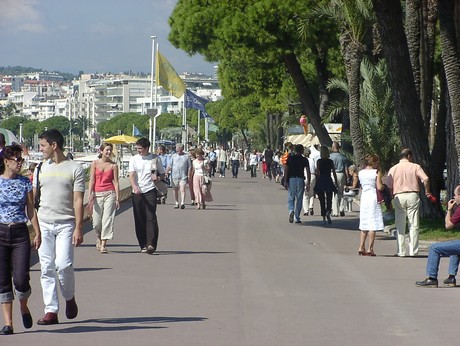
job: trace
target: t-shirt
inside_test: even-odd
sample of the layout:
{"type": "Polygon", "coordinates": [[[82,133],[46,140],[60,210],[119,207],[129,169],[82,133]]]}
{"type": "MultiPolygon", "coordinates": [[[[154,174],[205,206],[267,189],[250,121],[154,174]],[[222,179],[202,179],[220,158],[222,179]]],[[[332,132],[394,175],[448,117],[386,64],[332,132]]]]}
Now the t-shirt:
{"type": "Polygon", "coordinates": [[[288,157],[286,165],[287,165],[288,169],[288,178],[295,177],[305,179],[304,171],[307,166],[309,170],[309,164],[308,159],[301,155],[292,155],[288,157]]]}
{"type": "Polygon", "coordinates": [[[216,161],[217,157],[217,155],[214,151],[210,151],[212,152],[209,152],[208,156],[210,161],[216,161]]]}
{"type": "Polygon", "coordinates": [[[145,193],[150,191],[156,187],[152,179],[152,161],[157,157],[156,174],[163,174],[165,173],[162,165],[161,160],[156,154],[149,153],[148,155],[144,156],[138,154],[132,157],[129,162],[128,172],[135,172],[134,176],[135,184],[138,186],[141,193],[145,193]]]}
{"type": "Polygon", "coordinates": [[[62,222],[74,220],[75,216],[73,200],[73,192],[85,192],[85,176],[82,166],[77,162],[70,160],[66,160],[59,163],[55,163],[51,160],[45,160],[41,166],[39,176],[37,181],[37,174],[39,170],[35,168],[34,175],[34,188],[39,183],[41,188],[40,205],[37,215],[40,222],[62,222]]]}
{"type": "Polygon", "coordinates": [[[347,166],[347,161],[346,157],[342,154],[338,152],[333,152],[330,154],[330,158],[334,163],[335,169],[337,173],[345,173],[345,169],[347,166]]]}
{"type": "Polygon", "coordinates": [[[265,162],[270,163],[273,161],[273,151],[270,149],[265,149],[265,151],[263,153],[264,159],[265,157],[265,162]]]}
{"type": "Polygon", "coordinates": [[[171,176],[173,180],[186,180],[188,176],[188,172],[190,167],[190,160],[187,154],[183,153],[185,154],[180,155],[176,153],[172,155],[171,160],[171,176]]]}
{"type": "Polygon", "coordinates": [[[20,223],[29,221],[25,211],[27,198],[27,194],[32,190],[32,184],[28,178],[23,176],[16,176],[15,178],[7,179],[0,177],[0,223],[20,223]]]}

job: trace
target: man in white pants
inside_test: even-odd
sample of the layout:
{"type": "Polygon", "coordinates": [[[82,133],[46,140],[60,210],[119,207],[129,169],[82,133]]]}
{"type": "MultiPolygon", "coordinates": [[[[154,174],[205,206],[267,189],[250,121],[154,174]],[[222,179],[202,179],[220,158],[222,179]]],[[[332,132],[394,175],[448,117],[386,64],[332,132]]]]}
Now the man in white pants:
{"type": "Polygon", "coordinates": [[[71,320],[78,315],[78,309],[75,299],[74,248],[83,242],[83,198],[85,190],[85,181],[83,169],[78,163],[67,159],[63,152],[64,138],[59,131],[53,129],[44,132],[39,138],[40,150],[43,154],[44,161],[41,166],[35,170],[34,185],[34,195],[39,194],[40,198],[39,208],[37,213],[42,235],[42,244],[38,251],[41,265],[41,284],[43,292],[43,298],[45,305],[45,316],[38,320],[37,324],[43,325],[59,324],[58,317],[59,304],[58,295],[58,285],[66,302],[66,317],[71,320]]]}
{"type": "Polygon", "coordinates": [[[311,151],[308,147],[305,151],[305,155],[309,162],[309,166],[311,174],[310,185],[309,190],[305,189],[303,201],[304,215],[314,215],[314,198],[315,194],[314,192],[314,188],[316,184],[316,160],[311,157],[311,151]]]}
{"type": "Polygon", "coordinates": [[[345,201],[343,200],[343,196],[345,185],[347,180],[348,166],[346,157],[341,153],[339,152],[340,146],[338,142],[333,142],[331,147],[332,151],[330,155],[330,158],[334,163],[336,173],[338,182],[337,191],[333,196],[332,205],[332,216],[345,216],[345,201]]]}

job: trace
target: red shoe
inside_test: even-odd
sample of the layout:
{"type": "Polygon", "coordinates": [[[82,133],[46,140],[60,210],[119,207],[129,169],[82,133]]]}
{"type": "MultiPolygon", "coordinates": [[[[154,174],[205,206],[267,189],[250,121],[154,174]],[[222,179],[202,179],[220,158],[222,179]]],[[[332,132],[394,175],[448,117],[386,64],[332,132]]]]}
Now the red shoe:
{"type": "Polygon", "coordinates": [[[50,325],[57,324],[59,323],[57,313],[53,313],[49,312],[45,314],[45,316],[38,320],[37,323],[39,325],[50,325]]]}

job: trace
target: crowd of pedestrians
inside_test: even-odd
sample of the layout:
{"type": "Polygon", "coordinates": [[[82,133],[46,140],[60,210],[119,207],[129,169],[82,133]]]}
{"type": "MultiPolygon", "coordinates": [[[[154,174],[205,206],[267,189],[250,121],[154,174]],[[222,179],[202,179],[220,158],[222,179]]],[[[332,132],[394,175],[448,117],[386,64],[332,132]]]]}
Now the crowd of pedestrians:
{"type": "MultiPolygon", "coordinates": [[[[340,145],[335,141],[330,149],[326,146],[305,148],[300,144],[287,143],[284,152],[274,151],[268,146],[262,152],[256,149],[243,151],[239,149],[191,147],[186,153],[182,144],[176,144],[173,153],[168,153],[164,146],[160,146],[155,154],[150,152],[151,143],[147,138],[140,138],[135,145],[137,153],[129,161],[129,180],[131,187],[135,234],[141,253],[153,254],[157,250],[159,235],[159,223],[156,213],[158,203],[165,204],[166,196],[159,197],[157,182],[167,181],[174,193],[174,209],[186,209],[187,185],[189,189],[191,204],[198,210],[207,209],[207,203],[213,201],[211,190],[213,178],[225,178],[227,169],[231,171],[233,179],[237,179],[241,169],[249,171],[251,179],[260,178],[282,183],[287,191],[288,223],[302,223],[301,216],[314,216],[314,199],[318,198],[323,224],[330,225],[333,217],[343,217],[349,209],[346,198],[354,198],[359,190],[361,205],[359,216],[360,239],[358,249],[359,256],[374,256],[375,233],[383,230],[384,226],[380,195],[387,188],[395,208],[398,256],[407,256],[405,240],[406,223],[409,223],[409,257],[418,255],[420,183],[424,185],[426,195],[430,196],[429,178],[419,165],[413,162],[411,149],[402,149],[398,163],[389,170],[385,186],[378,156],[370,153],[357,168],[340,151],[340,145]]],[[[17,145],[2,147],[0,155],[0,295],[5,325],[0,331],[0,335],[13,334],[12,304],[15,293],[18,298],[24,327],[31,328],[33,323],[27,304],[31,291],[29,279],[31,243],[26,222],[30,221],[35,233],[32,244],[38,251],[41,269],[41,280],[45,315],[36,322],[40,325],[57,324],[59,311],[58,286],[65,302],[65,314],[68,319],[77,318],[78,310],[75,294],[74,247],[82,245],[83,199],[85,188],[85,175],[80,165],[65,156],[63,151],[64,137],[56,130],[48,130],[38,137],[44,160],[32,170],[30,178],[19,175],[22,167],[21,147],[17,145]]],[[[113,144],[102,143],[98,160],[91,162],[88,189],[88,203],[96,238],[96,247],[101,254],[108,254],[107,242],[114,238],[114,223],[116,210],[120,207],[119,174],[118,167],[113,160],[113,144]]],[[[460,255],[460,240],[431,245],[427,266],[427,279],[415,283],[421,287],[438,287],[438,269],[441,256],[450,256],[449,275],[444,284],[455,287],[460,255]]],[[[455,189],[454,198],[448,202],[445,226],[449,229],[460,223],[460,185],[455,189]]]]}

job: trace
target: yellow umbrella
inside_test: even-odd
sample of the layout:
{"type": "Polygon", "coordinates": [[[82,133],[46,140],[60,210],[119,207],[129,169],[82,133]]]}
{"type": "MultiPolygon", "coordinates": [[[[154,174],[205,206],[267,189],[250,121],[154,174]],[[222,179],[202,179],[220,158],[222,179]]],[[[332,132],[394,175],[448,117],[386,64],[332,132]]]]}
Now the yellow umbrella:
{"type": "Polygon", "coordinates": [[[134,137],[126,135],[122,134],[124,135],[119,135],[108,138],[103,140],[103,142],[114,144],[134,144],[136,143],[138,139],[134,137]]]}

